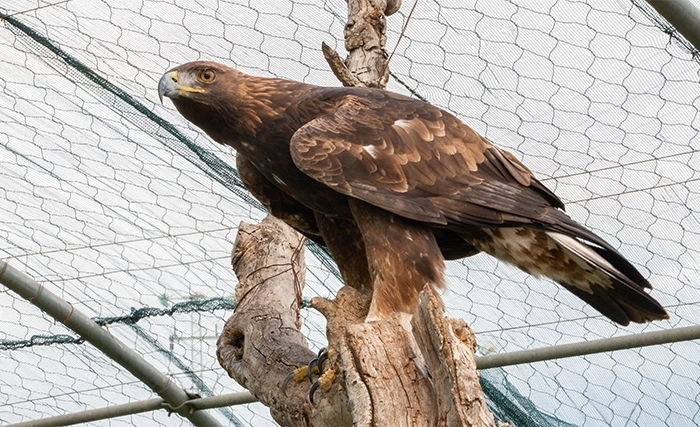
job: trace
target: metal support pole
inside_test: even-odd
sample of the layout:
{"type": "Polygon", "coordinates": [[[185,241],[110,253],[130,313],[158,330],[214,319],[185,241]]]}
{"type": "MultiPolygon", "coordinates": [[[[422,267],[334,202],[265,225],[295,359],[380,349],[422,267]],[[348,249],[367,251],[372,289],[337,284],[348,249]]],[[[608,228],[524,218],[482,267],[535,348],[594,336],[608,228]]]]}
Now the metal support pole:
{"type": "Polygon", "coordinates": [[[188,402],[188,405],[196,410],[200,410],[230,406],[253,403],[259,400],[248,391],[241,392],[195,399],[188,402]]]}
{"type": "Polygon", "coordinates": [[[65,426],[91,422],[106,419],[152,411],[164,408],[164,400],[160,398],[154,398],[152,399],[144,400],[120,405],[116,405],[95,409],[44,418],[23,422],[7,425],[7,427],[52,427],[65,426]]]}
{"type": "Polygon", "coordinates": [[[647,3],[650,5],[683,35],[696,49],[700,50],[700,9],[690,0],[647,0],[647,3]]]}
{"type": "Polygon", "coordinates": [[[700,324],[694,326],[629,335],[555,346],[477,357],[476,361],[477,369],[481,370],[512,365],[591,354],[663,344],[681,341],[700,339],[700,324]]]}
{"type": "MultiPolygon", "coordinates": [[[[478,369],[482,370],[519,364],[523,364],[612,351],[691,340],[700,339],[700,325],[631,335],[521,351],[477,357],[476,362],[478,369]]],[[[10,425],[7,427],[60,426],[95,421],[160,409],[167,408],[166,402],[161,398],[142,401],[96,409],[10,425]]],[[[183,405],[195,411],[255,402],[258,400],[247,391],[236,393],[189,400],[183,405]]]]}
{"type": "Polygon", "coordinates": [[[177,386],[166,376],[149,363],[140,355],[118,340],[83,313],[77,310],[69,303],[49,291],[26,275],[4,262],[0,260],[0,282],[45,312],[71,329],[126,369],[160,396],[178,414],[188,419],[196,426],[221,426],[219,422],[209,414],[203,411],[191,411],[186,402],[192,400],[183,389],[177,386]]]}
{"type": "MultiPolygon", "coordinates": [[[[64,415],[49,417],[31,421],[7,425],[7,427],[48,427],[72,425],[97,421],[105,419],[136,414],[151,411],[162,409],[167,409],[167,404],[162,398],[155,398],[146,400],[94,409],[64,415]]],[[[187,406],[197,411],[199,410],[257,402],[257,400],[250,392],[238,392],[224,395],[193,399],[186,402],[187,406]]]]}
{"type": "MultiPolygon", "coordinates": [[[[175,412],[188,418],[196,425],[220,425],[217,421],[200,410],[249,403],[257,401],[249,392],[245,392],[190,400],[183,390],[173,385],[170,380],[132,350],[126,347],[86,316],[73,308],[70,304],[49,292],[41,285],[0,260],[0,282],[63,323],[128,370],[160,395],[164,399],[153,399],[48,418],[19,424],[14,426],[48,425],[66,425],[137,413],[170,407],[179,409],[175,412]]],[[[630,335],[514,352],[476,357],[476,365],[479,370],[599,353],[700,339],[700,325],[630,335]]]]}

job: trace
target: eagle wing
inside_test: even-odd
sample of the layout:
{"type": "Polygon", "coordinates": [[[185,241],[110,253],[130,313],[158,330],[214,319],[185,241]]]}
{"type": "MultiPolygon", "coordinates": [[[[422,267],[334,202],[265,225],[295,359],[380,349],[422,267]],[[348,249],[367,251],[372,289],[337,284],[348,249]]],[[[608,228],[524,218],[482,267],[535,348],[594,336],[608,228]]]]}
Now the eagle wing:
{"type": "Polygon", "coordinates": [[[531,171],[511,154],[496,147],[454,116],[432,105],[385,91],[356,90],[339,97],[329,112],[305,124],[292,136],[290,149],[295,165],[304,173],[338,191],[405,217],[438,225],[459,224],[485,227],[521,225],[541,221],[550,209],[564,207],[560,199],[535,179],[531,171]]]}
{"type": "Polygon", "coordinates": [[[294,134],[291,141],[291,154],[296,166],[306,174],[344,194],[357,198],[401,216],[442,226],[465,238],[476,248],[517,266],[529,273],[551,277],[610,318],[623,325],[668,317],[661,305],[644,291],[651,284],[614,247],[564,214],[563,203],[534,177],[530,170],[509,153],[498,148],[450,114],[426,103],[380,91],[367,91],[343,97],[333,111],[307,123],[294,134]]]}

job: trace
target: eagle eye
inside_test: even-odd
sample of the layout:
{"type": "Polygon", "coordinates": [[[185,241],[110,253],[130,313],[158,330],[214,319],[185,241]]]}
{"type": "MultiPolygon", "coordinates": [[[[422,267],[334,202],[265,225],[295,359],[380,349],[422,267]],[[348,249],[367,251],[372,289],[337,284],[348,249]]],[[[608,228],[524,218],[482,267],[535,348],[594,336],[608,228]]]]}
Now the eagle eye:
{"type": "Polygon", "coordinates": [[[206,83],[210,83],[214,81],[216,76],[215,72],[211,69],[201,69],[203,70],[199,70],[197,74],[197,78],[202,82],[206,83]]]}

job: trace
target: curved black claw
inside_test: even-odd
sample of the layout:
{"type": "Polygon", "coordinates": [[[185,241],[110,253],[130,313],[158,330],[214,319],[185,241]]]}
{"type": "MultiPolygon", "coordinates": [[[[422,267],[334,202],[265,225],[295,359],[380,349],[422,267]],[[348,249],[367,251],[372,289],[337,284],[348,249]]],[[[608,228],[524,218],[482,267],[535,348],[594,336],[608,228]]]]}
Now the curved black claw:
{"type": "Polygon", "coordinates": [[[311,385],[309,392],[308,398],[311,404],[314,404],[314,394],[320,388],[326,391],[330,389],[334,382],[336,377],[336,370],[332,367],[328,368],[324,371],[324,364],[328,365],[329,359],[333,358],[333,349],[321,348],[316,357],[309,362],[307,366],[300,367],[290,372],[285,376],[280,384],[280,389],[285,389],[291,379],[296,383],[300,383],[306,379],[310,381],[311,385]],[[312,377],[316,375],[318,379],[314,381],[312,377]]]}
{"type": "Polygon", "coordinates": [[[313,382],[310,388],[308,398],[311,404],[314,404],[314,395],[317,389],[320,388],[326,391],[328,391],[331,387],[335,381],[336,377],[336,373],[335,368],[331,367],[324,372],[315,382],[313,382]]]}
{"type": "Polygon", "coordinates": [[[283,379],[279,387],[280,389],[284,390],[291,379],[296,377],[297,375],[296,370],[293,370],[288,373],[283,379]]]}
{"type": "Polygon", "coordinates": [[[319,351],[318,356],[318,366],[321,367],[326,360],[328,360],[331,355],[332,351],[328,350],[327,348],[324,348],[319,351]]]}
{"type": "Polygon", "coordinates": [[[308,369],[307,373],[309,381],[313,384],[313,380],[312,375],[317,374],[322,374],[322,366],[324,362],[328,359],[329,355],[327,348],[323,347],[325,348],[321,348],[317,354],[317,357],[311,360],[308,365],[308,369]]]}
{"type": "Polygon", "coordinates": [[[308,398],[310,403],[313,405],[315,403],[314,400],[314,395],[316,391],[319,387],[319,383],[320,382],[316,381],[314,382],[313,382],[309,390],[308,398]]]}
{"type": "Polygon", "coordinates": [[[314,404],[314,395],[318,388],[328,391],[335,381],[336,373],[332,366],[324,371],[323,367],[324,363],[330,359],[333,355],[333,349],[329,350],[326,348],[322,348],[319,352],[316,359],[312,360],[308,365],[309,373],[309,378],[311,381],[311,374],[316,373],[320,374],[317,380],[312,382],[309,392],[308,398],[311,404],[314,404]]]}

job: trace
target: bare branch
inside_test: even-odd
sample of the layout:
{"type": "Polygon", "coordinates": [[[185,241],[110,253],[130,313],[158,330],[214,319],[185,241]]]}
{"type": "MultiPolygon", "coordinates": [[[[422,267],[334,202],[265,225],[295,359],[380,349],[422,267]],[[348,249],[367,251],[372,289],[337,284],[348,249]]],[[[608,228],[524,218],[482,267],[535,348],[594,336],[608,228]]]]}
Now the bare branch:
{"type": "Polygon", "coordinates": [[[299,330],[301,326],[299,316],[300,296],[303,289],[305,270],[303,246],[304,238],[278,219],[268,216],[260,225],[241,223],[232,254],[232,263],[239,281],[236,287],[236,310],[227,322],[217,344],[217,355],[220,363],[233,379],[245,387],[263,403],[271,409],[271,413],[277,422],[284,426],[338,426],[351,425],[346,395],[337,384],[326,393],[324,401],[312,406],[307,400],[308,382],[303,387],[293,383],[281,388],[284,378],[297,367],[306,365],[315,355],[308,347],[306,340],[299,330]]]}

